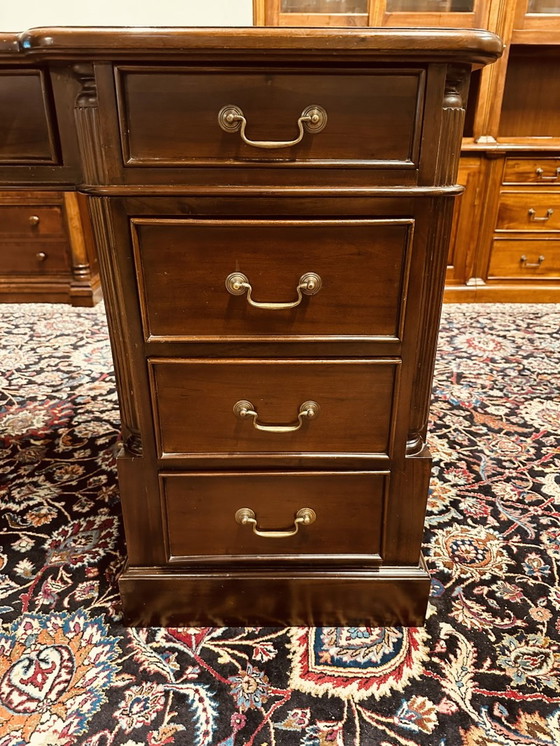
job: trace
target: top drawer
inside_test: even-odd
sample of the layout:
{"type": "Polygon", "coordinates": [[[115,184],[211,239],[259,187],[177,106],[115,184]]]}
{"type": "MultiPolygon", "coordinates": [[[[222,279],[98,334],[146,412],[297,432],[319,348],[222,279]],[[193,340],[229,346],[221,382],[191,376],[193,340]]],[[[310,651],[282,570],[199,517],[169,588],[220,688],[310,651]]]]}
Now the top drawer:
{"type": "Polygon", "coordinates": [[[23,205],[0,205],[0,234],[13,235],[20,237],[31,238],[64,235],[64,227],[62,211],[59,206],[39,206],[31,204],[23,205]]]}
{"type": "Polygon", "coordinates": [[[507,158],[504,171],[503,184],[524,183],[551,185],[560,184],[560,158],[553,158],[540,157],[538,158],[507,158]]]}
{"type": "Polygon", "coordinates": [[[53,131],[53,124],[50,112],[45,77],[41,70],[0,70],[0,165],[54,164],[58,161],[53,131]]]}
{"type": "Polygon", "coordinates": [[[334,166],[389,167],[415,169],[418,163],[425,81],[425,73],[421,69],[361,71],[318,71],[199,71],[186,68],[119,67],[116,71],[120,135],[125,165],[149,167],[174,166],[237,166],[312,167],[320,165],[334,166]]]}

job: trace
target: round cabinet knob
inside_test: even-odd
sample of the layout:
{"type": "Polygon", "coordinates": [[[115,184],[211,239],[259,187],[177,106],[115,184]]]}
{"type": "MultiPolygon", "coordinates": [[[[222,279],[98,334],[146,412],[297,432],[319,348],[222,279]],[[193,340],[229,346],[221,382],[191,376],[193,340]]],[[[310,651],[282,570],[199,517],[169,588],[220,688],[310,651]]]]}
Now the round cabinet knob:
{"type": "Polygon", "coordinates": [[[29,217],[29,224],[32,226],[37,226],[40,222],[40,217],[36,215],[33,215],[29,217]]]}
{"type": "Polygon", "coordinates": [[[39,262],[43,262],[47,259],[47,255],[46,253],[41,251],[36,254],[36,257],[39,262]]]}

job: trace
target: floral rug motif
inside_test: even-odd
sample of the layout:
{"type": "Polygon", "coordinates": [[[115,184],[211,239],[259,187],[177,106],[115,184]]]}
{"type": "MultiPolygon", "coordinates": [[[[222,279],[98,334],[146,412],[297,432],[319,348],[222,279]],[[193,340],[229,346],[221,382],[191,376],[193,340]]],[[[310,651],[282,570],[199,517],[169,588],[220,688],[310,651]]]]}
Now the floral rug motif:
{"type": "Polygon", "coordinates": [[[0,305],[0,495],[2,500],[0,558],[0,746],[499,746],[554,746],[560,744],[560,305],[445,306],[436,369],[429,441],[435,457],[424,553],[434,581],[426,628],[209,628],[135,629],[122,627],[116,582],[124,557],[114,454],[119,422],[104,310],[42,305],[0,305]]]}

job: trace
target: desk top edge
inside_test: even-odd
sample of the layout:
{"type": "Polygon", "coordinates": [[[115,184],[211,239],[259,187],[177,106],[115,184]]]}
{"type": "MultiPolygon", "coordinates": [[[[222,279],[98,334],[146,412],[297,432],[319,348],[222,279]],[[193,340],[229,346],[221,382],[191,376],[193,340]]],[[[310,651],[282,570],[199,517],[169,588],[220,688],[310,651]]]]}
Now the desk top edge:
{"type": "Polygon", "coordinates": [[[123,27],[46,27],[32,29],[19,33],[0,32],[0,59],[13,61],[28,57],[35,58],[111,59],[143,55],[159,57],[211,53],[255,53],[273,51],[279,54],[297,51],[308,56],[355,53],[376,59],[394,58],[409,59],[438,58],[470,63],[487,63],[497,59],[503,52],[502,39],[487,30],[431,28],[367,28],[353,29],[331,28],[276,28],[254,27],[243,28],[123,27]]]}

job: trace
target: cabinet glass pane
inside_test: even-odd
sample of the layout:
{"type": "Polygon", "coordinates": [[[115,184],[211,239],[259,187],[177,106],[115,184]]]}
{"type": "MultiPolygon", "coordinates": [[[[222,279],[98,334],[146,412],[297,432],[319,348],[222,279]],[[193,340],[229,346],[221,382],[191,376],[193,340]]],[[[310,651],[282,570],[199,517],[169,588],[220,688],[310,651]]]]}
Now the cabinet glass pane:
{"type": "Polygon", "coordinates": [[[368,13],[368,0],[282,0],[281,5],[281,12],[286,13],[310,13],[343,14],[368,13]]]}
{"type": "MultiPolygon", "coordinates": [[[[473,12],[474,8],[474,0],[387,0],[386,8],[388,12],[405,12],[410,13],[419,12],[423,13],[430,12],[446,13],[444,12],[473,12]]],[[[545,1],[552,2],[552,0],[542,0],[545,1]]]]}
{"type": "Polygon", "coordinates": [[[529,0],[528,5],[527,12],[531,14],[560,14],[560,0],[529,0]]]}

